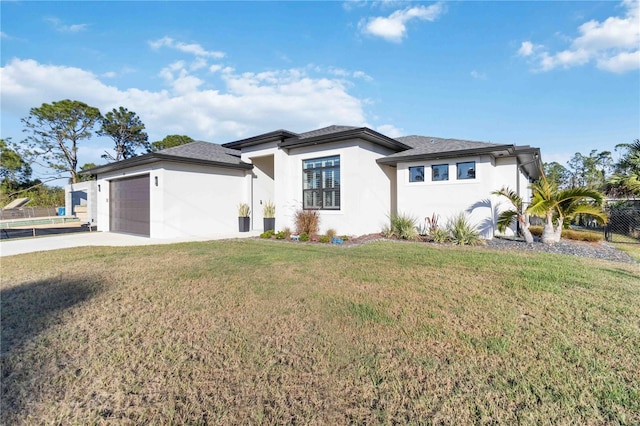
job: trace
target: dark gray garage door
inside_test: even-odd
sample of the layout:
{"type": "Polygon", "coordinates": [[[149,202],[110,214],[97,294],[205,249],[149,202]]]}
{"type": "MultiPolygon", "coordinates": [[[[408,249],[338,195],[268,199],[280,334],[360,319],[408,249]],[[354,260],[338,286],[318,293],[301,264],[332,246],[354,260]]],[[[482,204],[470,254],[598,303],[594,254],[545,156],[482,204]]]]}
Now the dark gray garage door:
{"type": "Polygon", "coordinates": [[[147,175],[133,177],[115,180],[110,181],[110,230],[113,232],[119,232],[150,236],[150,176],[147,175]]]}

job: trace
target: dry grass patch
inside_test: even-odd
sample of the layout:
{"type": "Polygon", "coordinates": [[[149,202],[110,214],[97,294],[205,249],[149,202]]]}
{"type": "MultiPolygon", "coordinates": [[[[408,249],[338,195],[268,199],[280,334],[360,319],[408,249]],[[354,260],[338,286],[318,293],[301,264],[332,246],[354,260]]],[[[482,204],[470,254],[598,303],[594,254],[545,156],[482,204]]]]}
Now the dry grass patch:
{"type": "Polygon", "coordinates": [[[307,423],[314,424],[375,423],[525,423],[636,424],[640,422],[640,329],[640,267],[630,265],[545,254],[496,252],[485,249],[442,247],[387,242],[349,248],[256,241],[234,241],[131,248],[85,248],[10,257],[2,259],[2,423],[222,423],[307,423]]]}

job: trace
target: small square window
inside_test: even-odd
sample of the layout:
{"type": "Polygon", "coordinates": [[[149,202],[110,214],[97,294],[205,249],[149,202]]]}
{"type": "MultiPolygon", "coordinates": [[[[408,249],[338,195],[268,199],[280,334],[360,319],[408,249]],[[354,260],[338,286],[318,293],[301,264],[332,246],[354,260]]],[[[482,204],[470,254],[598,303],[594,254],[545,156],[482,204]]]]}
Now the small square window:
{"type": "Polygon", "coordinates": [[[412,182],[424,182],[424,166],[417,166],[413,167],[409,167],[409,181],[412,182]]]}
{"type": "Polygon", "coordinates": [[[475,161],[471,162],[467,162],[457,163],[457,180],[472,179],[476,179],[476,174],[475,161]]]}
{"type": "Polygon", "coordinates": [[[445,181],[449,179],[448,175],[449,169],[449,165],[447,164],[440,164],[438,165],[434,165],[430,168],[432,168],[432,181],[445,181]]]}

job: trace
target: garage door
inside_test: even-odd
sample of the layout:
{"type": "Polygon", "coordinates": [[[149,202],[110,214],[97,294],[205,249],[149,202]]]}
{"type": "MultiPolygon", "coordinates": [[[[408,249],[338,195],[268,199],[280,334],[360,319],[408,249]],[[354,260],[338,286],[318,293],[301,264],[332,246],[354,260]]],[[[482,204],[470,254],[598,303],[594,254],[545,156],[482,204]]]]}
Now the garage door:
{"type": "Polygon", "coordinates": [[[115,180],[110,181],[110,231],[150,236],[150,175],[143,175],[134,177],[115,180]]]}

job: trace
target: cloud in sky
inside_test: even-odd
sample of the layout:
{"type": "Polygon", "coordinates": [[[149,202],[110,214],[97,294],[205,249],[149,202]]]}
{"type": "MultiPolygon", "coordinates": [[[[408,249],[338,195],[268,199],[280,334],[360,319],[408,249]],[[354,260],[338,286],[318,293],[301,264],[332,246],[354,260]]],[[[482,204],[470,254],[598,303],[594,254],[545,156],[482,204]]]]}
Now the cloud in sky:
{"type": "Polygon", "coordinates": [[[443,4],[439,2],[428,6],[418,5],[395,11],[387,17],[376,17],[363,20],[359,23],[360,30],[364,33],[380,37],[388,41],[400,43],[406,35],[407,31],[406,24],[410,21],[417,20],[433,22],[444,12],[444,8],[443,4]]]}
{"type": "Polygon", "coordinates": [[[25,60],[16,58],[9,61],[0,71],[2,86],[3,111],[19,117],[26,116],[30,108],[61,99],[77,99],[105,111],[122,106],[136,112],[145,124],[152,138],[160,139],[169,134],[183,134],[212,141],[223,142],[278,128],[287,128],[294,131],[304,131],[332,124],[367,125],[362,101],[348,93],[349,82],[344,76],[338,77],[330,73],[316,75],[309,67],[286,69],[256,73],[252,72],[240,73],[229,67],[220,68],[213,66],[202,70],[205,76],[195,75],[186,61],[175,61],[159,71],[167,87],[157,91],[134,88],[121,89],[102,81],[102,77],[81,68],[45,64],[29,59],[25,60]]]}
{"type": "Polygon", "coordinates": [[[63,24],[61,20],[57,18],[53,17],[45,18],[45,22],[49,23],[56,31],[61,32],[71,33],[75,33],[83,31],[87,29],[89,25],[87,24],[73,24],[69,25],[63,24]]]}
{"type": "Polygon", "coordinates": [[[207,57],[219,59],[225,57],[225,53],[220,51],[208,51],[199,44],[195,43],[190,43],[178,42],[169,37],[162,37],[164,38],[148,42],[152,49],[157,50],[163,47],[174,49],[186,53],[192,54],[198,57],[207,57]]]}
{"type": "Polygon", "coordinates": [[[478,80],[485,80],[487,79],[487,75],[484,73],[480,72],[476,70],[472,70],[470,73],[470,76],[475,79],[478,80]]]}
{"type": "Polygon", "coordinates": [[[579,36],[572,40],[569,48],[552,54],[544,45],[537,45],[529,41],[522,42],[517,55],[528,58],[534,65],[536,71],[548,71],[558,68],[569,68],[595,62],[597,67],[603,70],[616,73],[622,73],[640,69],[640,3],[636,0],[625,0],[620,5],[627,10],[623,17],[610,17],[602,22],[591,20],[578,27],[579,36]]]}

